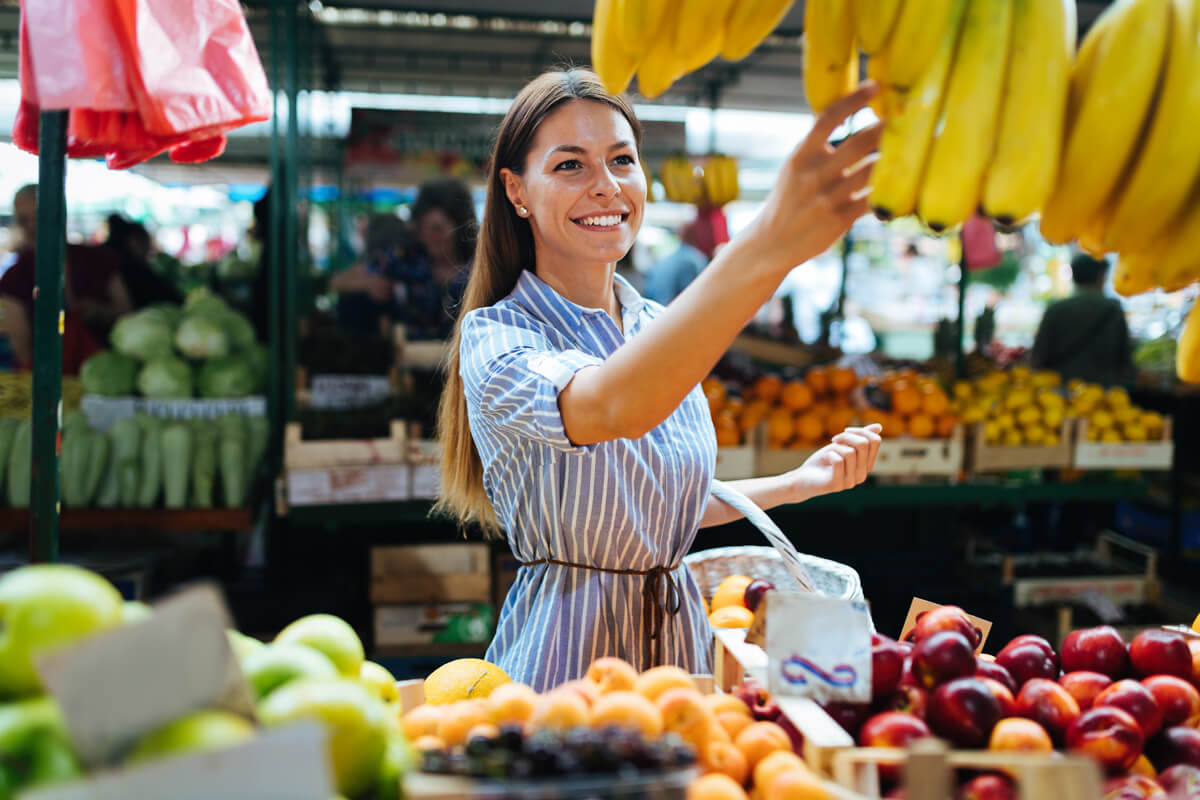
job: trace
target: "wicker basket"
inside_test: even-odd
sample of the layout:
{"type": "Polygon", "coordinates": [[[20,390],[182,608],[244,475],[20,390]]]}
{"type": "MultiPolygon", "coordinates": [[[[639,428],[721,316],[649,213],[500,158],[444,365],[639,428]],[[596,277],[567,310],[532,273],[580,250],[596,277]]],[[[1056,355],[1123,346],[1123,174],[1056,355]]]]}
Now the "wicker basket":
{"type": "MultiPolygon", "coordinates": [[[[735,546],[703,550],[686,556],[683,561],[690,569],[703,595],[711,598],[722,580],[732,575],[744,575],[767,580],[783,591],[802,591],[800,585],[786,567],[781,556],[774,548],[765,546],[735,546]]],[[[821,594],[855,600],[864,600],[860,578],[854,569],[843,564],[807,554],[797,554],[821,594]]]]}

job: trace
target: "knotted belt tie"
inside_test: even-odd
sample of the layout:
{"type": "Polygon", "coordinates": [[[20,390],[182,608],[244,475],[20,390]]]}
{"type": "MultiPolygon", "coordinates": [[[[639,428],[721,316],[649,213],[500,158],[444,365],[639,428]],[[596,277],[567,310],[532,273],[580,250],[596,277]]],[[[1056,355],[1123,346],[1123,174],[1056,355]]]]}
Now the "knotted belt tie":
{"type": "Polygon", "coordinates": [[[651,666],[661,665],[665,622],[667,617],[678,615],[681,605],[681,593],[677,580],[672,574],[679,566],[657,566],[646,570],[609,568],[546,558],[528,562],[522,562],[520,566],[530,567],[542,564],[552,564],[564,567],[621,575],[645,576],[642,592],[643,601],[642,618],[646,649],[651,655],[651,666]]]}

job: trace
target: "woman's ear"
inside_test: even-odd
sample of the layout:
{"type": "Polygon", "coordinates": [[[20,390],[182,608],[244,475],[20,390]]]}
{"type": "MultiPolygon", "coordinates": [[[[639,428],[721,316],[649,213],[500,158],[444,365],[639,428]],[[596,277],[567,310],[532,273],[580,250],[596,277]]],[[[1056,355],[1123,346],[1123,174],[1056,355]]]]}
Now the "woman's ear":
{"type": "Polygon", "coordinates": [[[504,184],[506,197],[516,210],[526,206],[522,180],[520,176],[507,167],[500,170],[500,177],[504,184]]]}

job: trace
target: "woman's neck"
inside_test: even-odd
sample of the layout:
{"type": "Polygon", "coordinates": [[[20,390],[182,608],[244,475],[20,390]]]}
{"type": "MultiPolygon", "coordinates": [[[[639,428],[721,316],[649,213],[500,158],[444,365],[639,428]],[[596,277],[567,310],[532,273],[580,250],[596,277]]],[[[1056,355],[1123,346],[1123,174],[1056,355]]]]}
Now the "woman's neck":
{"type": "Polygon", "coordinates": [[[580,306],[605,310],[613,319],[617,326],[623,330],[620,308],[614,289],[615,263],[604,263],[586,266],[578,264],[563,265],[538,259],[537,272],[538,277],[563,297],[580,306]]]}

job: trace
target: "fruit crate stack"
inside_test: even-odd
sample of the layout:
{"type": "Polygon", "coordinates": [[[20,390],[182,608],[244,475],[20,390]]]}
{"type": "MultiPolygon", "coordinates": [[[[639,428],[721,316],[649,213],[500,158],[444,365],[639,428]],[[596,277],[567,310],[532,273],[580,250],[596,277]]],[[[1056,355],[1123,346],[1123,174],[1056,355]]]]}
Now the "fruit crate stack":
{"type": "Polygon", "coordinates": [[[969,473],[978,474],[1049,468],[1066,469],[1071,465],[1073,425],[1067,414],[1067,402],[1061,391],[1062,377],[1053,371],[1035,371],[1023,366],[1015,366],[1006,371],[994,370],[972,381],[958,381],[953,388],[953,408],[970,427],[967,465],[969,473]]]}
{"type": "Polygon", "coordinates": [[[301,425],[289,422],[285,429],[284,458],[285,475],[280,478],[277,505],[281,514],[286,514],[288,507],[350,503],[407,501],[411,496],[411,473],[407,432],[404,422],[394,420],[390,426],[390,437],[381,439],[304,441],[301,435],[301,425]]]}

